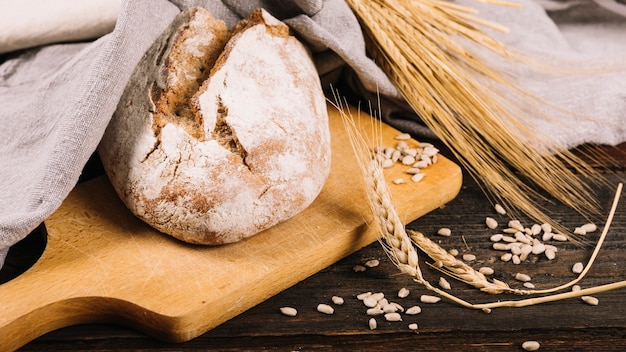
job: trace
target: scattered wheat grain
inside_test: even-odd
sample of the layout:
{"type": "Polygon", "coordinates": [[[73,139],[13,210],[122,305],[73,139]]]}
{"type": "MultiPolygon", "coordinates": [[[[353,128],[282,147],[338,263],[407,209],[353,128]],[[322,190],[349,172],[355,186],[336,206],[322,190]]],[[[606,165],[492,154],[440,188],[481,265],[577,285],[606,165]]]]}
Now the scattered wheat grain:
{"type": "Polygon", "coordinates": [[[368,323],[370,330],[375,330],[377,327],[377,322],[374,318],[370,318],[368,322],[368,323]]]}
{"type": "Polygon", "coordinates": [[[416,315],[422,312],[421,307],[417,306],[413,306],[407,309],[406,308],[405,314],[410,315],[416,315]]]}
{"type": "Polygon", "coordinates": [[[326,304],[318,304],[317,309],[317,311],[321,313],[330,315],[334,313],[334,308],[326,304]]]}
{"type": "Polygon", "coordinates": [[[402,178],[395,178],[392,182],[392,183],[397,185],[406,183],[406,181],[402,178]]]}
{"type": "Polygon", "coordinates": [[[353,271],[356,272],[362,272],[366,271],[366,267],[365,267],[362,265],[356,265],[353,267],[353,271]]]}
{"type": "Polygon", "coordinates": [[[531,281],[531,277],[529,275],[521,273],[520,274],[519,272],[515,274],[515,279],[519,281],[526,282],[531,281]]]}
{"type": "Polygon", "coordinates": [[[410,134],[406,133],[404,133],[397,135],[395,138],[396,140],[405,141],[410,139],[411,138],[410,134]]]}
{"type": "Polygon", "coordinates": [[[478,271],[482,274],[488,276],[493,275],[495,270],[490,267],[480,267],[478,271]]]}
{"type": "Polygon", "coordinates": [[[380,261],[376,259],[372,259],[367,261],[364,263],[364,266],[371,268],[376,267],[380,264],[380,261]]]}
{"type": "Polygon", "coordinates": [[[376,316],[384,314],[384,312],[382,309],[378,308],[370,308],[366,310],[366,314],[369,316],[376,316]]]}
{"type": "Polygon", "coordinates": [[[408,325],[408,327],[409,329],[414,331],[417,330],[418,330],[418,324],[416,323],[412,323],[408,325]]]}
{"type": "Polygon", "coordinates": [[[490,237],[490,241],[494,242],[498,242],[502,240],[503,236],[502,234],[495,234],[491,236],[490,237]]]}
{"type": "Polygon", "coordinates": [[[297,311],[295,308],[291,307],[282,307],[281,306],[280,311],[283,315],[288,316],[294,317],[297,315],[297,311]]]}
{"type": "Polygon", "coordinates": [[[333,303],[337,305],[341,305],[344,304],[344,299],[342,297],[338,296],[332,296],[331,299],[333,303]]]}
{"type": "Polygon", "coordinates": [[[361,293],[356,296],[358,300],[362,300],[361,301],[365,299],[366,298],[370,297],[372,294],[372,292],[364,292],[362,293],[361,293]]]}
{"type": "Polygon", "coordinates": [[[498,223],[494,218],[490,217],[486,217],[485,222],[488,228],[491,229],[495,229],[498,227],[498,223]]]}
{"type": "Polygon", "coordinates": [[[444,289],[446,290],[450,290],[451,289],[451,285],[450,284],[444,277],[440,277],[439,280],[439,286],[444,289]]]}
{"type": "Polygon", "coordinates": [[[429,295],[421,295],[420,297],[420,301],[423,303],[436,303],[440,301],[441,299],[440,297],[429,295]]]}
{"type": "Polygon", "coordinates": [[[584,268],[583,264],[580,262],[578,262],[573,265],[572,270],[573,273],[578,274],[582,273],[582,272],[584,268]]]}
{"type": "Polygon", "coordinates": [[[599,303],[599,299],[595,297],[591,296],[582,296],[581,298],[585,303],[590,305],[597,306],[599,303]]]}
{"type": "Polygon", "coordinates": [[[494,208],[496,212],[497,213],[501,215],[506,215],[506,210],[499,204],[495,204],[494,208]]]}
{"type": "Polygon", "coordinates": [[[385,320],[393,322],[398,321],[402,321],[402,318],[400,314],[395,312],[391,313],[388,313],[384,314],[384,316],[385,320]]]}
{"type": "Polygon", "coordinates": [[[400,298],[406,298],[410,293],[410,292],[407,288],[403,287],[398,291],[398,292],[397,296],[400,298]]]}
{"type": "Polygon", "coordinates": [[[589,223],[582,225],[581,228],[586,233],[594,232],[597,230],[597,226],[593,223],[589,223]]]}
{"type": "Polygon", "coordinates": [[[411,176],[411,180],[416,183],[421,181],[425,176],[425,174],[421,173],[417,173],[419,174],[413,174],[415,175],[411,176]]]}
{"type": "Polygon", "coordinates": [[[376,307],[377,303],[378,305],[378,300],[370,296],[363,299],[363,304],[367,307],[371,308],[376,307]]]}
{"type": "Polygon", "coordinates": [[[522,348],[526,351],[538,351],[540,348],[540,343],[536,341],[526,341],[522,343],[522,348]]]}
{"type": "Polygon", "coordinates": [[[462,257],[464,261],[469,262],[475,261],[476,260],[476,256],[472,254],[464,254],[462,257]]]}
{"type": "Polygon", "coordinates": [[[443,227],[445,228],[440,228],[437,232],[438,235],[446,237],[450,237],[451,235],[451,229],[449,228],[443,227]]]}

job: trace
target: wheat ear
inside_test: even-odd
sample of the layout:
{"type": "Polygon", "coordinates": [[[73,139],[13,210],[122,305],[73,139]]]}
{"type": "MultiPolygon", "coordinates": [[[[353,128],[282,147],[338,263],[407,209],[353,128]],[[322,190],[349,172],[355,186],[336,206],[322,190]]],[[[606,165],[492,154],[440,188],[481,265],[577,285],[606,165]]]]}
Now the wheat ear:
{"type": "MultiPolygon", "coordinates": [[[[339,111],[365,182],[365,189],[379,234],[379,241],[388,256],[401,272],[413,277],[418,282],[430,289],[434,288],[424,278],[419,267],[418,254],[414,244],[457,278],[485,292],[493,293],[516,292],[502,281],[489,282],[485,276],[466,264],[457,260],[438,245],[419,233],[412,231],[413,237],[409,236],[394,205],[391,194],[384,176],[383,169],[380,159],[370,153],[371,149],[356,125],[348,109],[344,107],[339,98],[335,95],[335,105],[339,111]]],[[[434,289],[440,293],[439,289],[434,289]]]]}
{"type": "Polygon", "coordinates": [[[600,183],[601,176],[577,156],[551,143],[552,138],[521,124],[530,107],[545,107],[540,100],[526,93],[480,59],[480,56],[463,46],[463,40],[470,41],[509,60],[524,62],[523,58],[510,52],[507,48],[477,27],[487,23],[467,16],[473,12],[462,7],[445,5],[440,0],[346,0],[363,25],[370,53],[426,125],[452,150],[459,161],[480,184],[485,185],[488,195],[502,204],[540,222],[555,223],[561,233],[569,233],[568,229],[558,225],[538,204],[546,199],[543,192],[587,217],[599,217],[600,207],[591,188],[579,175],[600,183]],[[515,93],[515,101],[507,100],[508,93],[515,93]]]}

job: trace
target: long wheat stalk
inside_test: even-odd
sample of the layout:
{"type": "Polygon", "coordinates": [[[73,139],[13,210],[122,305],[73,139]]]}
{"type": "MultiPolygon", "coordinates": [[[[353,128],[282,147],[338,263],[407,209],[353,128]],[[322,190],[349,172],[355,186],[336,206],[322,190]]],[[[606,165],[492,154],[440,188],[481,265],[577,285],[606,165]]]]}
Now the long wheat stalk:
{"type": "Polygon", "coordinates": [[[526,295],[550,293],[567,288],[580,281],[588,271],[596,257],[607,234],[621,195],[622,183],[618,187],[603,232],[587,265],[579,277],[566,284],[544,290],[520,290],[511,288],[504,282],[497,280],[489,281],[485,276],[468,265],[460,261],[422,234],[416,231],[407,232],[395,208],[383,171],[381,159],[369,152],[382,144],[377,128],[373,126],[376,145],[370,146],[356,126],[355,119],[335,91],[335,106],[339,111],[365,183],[365,189],[378,231],[378,240],[392,262],[398,267],[401,272],[410,276],[418,283],[446,298],[464,307],[490,312],[495,307],[521,307],[588,295],[626,287],[626,280],[581,290],[518,300],[508,300],[479,304],[473,304],[434,286],[425,279],[420,269],[418,255],[415,245],[435,261],[437,269],[483,291],[491,294],[510,293],[526,295]]]}
{"type": "MultiPolygon", "coordinates": [[[[480,184],[484,185],[487,195],[504,205],[539,222],[555,223],[538,204],[547,199],[543,192],[589,218],[599,216],[599,205],[590,187],[583,179],[599,180],[597,173],[577,156],[550,143],[551,139],[521,123],[525,109],[532,104],[533,98],[517,88],[468,49],[459,44],[458,38],[469,40],[510,60],[525,60],[510,53],[507,48],[478,28],[488,24],[474,16],[471,9],[439,0],[346,0],[363,26],[372,55],[420,118],[454,153],[460,162],[480,184]],[[502,98],[507,93],[518,94],[519,101],[507,101],[502,98]]],[[[504,3],[506,2],[485,0],[483,2],[504,3]]],[[[557,229],[567,233],[567,228],[557,229]]]]}

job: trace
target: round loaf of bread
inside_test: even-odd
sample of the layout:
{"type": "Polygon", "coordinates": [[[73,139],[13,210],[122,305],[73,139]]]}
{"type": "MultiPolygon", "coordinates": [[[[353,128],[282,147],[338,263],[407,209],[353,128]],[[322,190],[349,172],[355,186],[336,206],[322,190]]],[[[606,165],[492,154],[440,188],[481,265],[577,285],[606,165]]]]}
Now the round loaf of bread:
{"type": "Polygon", "coordinates": [[[230,31],[204,8],[194,8],[182,12],[149,50],[138,65],[128,84],[98,149],[105,170],[115,190],[131,212],[158,230],[186,242],[213,245],[235,242],[255,234],[297,214],[310,205],[322,189],[330,170],[330,138],[325,98],[310,53],[290,32],[288,27],[263,10],[256,11],[230,31]]]}

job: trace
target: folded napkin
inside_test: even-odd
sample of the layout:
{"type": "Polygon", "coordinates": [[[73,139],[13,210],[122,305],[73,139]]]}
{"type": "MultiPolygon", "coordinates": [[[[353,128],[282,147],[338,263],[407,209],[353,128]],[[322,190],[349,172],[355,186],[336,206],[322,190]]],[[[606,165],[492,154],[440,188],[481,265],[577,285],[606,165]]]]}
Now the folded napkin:
{"type": "MultiPolygon", "coordinates": [[[[147,48],[182,8],[198,5],[203,6],[231,26],[257,7],[262,7],[291,26],[311,49],[324,86],[334,83],[347,87],[365,99],[373,99],[380,93],[384,109],[383,120],[402,130],[421,135],[429,133],[405,104],[395,88],[375,63],[366,56],[364,40],[357,19],[343,0],[260,0],[248,1],[226,0],[182,0],[122,1],[106,0],[72,1],[24,0],[19,2],[4,2],[0,17],[0,71],[0,162],[0,266],[9,248],[33,230],[59,206],[76,183],[87,160],[96,148],[133,69],[147,48]]],[[[524,5],[523,9],[481,4],[475,1],[461,0],[457,2],[480,9],[479,16],[510,26],[510,34],[493,34],[512,47],[564,60],[581,59],[593,66],[621,63],[626,53],[624,19],[605,8],[608,2],[598,0],[604,7],[585,1],[563,0],[544,1],[518,0],[524,5]],[[592,4],[593,11],[577,11],[592,4]]],[[[623,121],[626,102],[626,72],[624,68],[573,77],[546,77],[493,61],[515,76],[521,85],[554,105],[574,110],[593,119],[568,123],[538,120],[529,122],[547,130],[565,146],[570,147],[586,142],[615,144],[626,140],[623,121]]]]}

